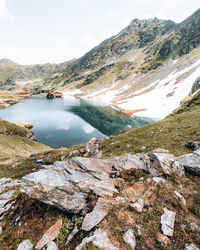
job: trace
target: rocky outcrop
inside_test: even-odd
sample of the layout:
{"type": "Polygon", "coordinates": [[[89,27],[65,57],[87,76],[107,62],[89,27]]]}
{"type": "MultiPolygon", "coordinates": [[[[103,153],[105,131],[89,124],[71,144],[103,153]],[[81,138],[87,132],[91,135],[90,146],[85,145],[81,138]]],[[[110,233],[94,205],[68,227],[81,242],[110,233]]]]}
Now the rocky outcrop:
{"type": "Polygon", "coordinates": [[[178,156],[178,160],[184,167],[186,172],[199,176],[200,176],[200,149],[197,150],[192,153],[183,155],[179,157],[178,156]]]}
{"type": "MultiPolygon", "coordinates": [[[[112,197],[114,193],[118,192],[115,186],[115,184],[111,177],[115,177],[118,173],[120,171],[124,169],[135,169],[144,170],[154,176],[170,175],[177,172],[180,176],[184,175],[184,170],[181,164],[172,155],[166,154],[157,154],[159,153],[147,155],[143,154],[133,155],[107,160],[94,159],[88,158],[76,157],[69,161],[65,162],[55,162],[54,165],[43,165],[39,167],[38,171],[23,177],[22,182],[21,191],[33,198],[35,198],[50,205],[55,206],[67,212],[74,213],[87,212],[87,200],[90,193],[103,197],[108,196],[112,197]]],[[[144,191],[144,185],[141,183],[137,183],[124,191],[125,197],[127,201],[137,201],[144,191]]],[[[136,210],[141,211],[144,205],[141,200],[136,204],[134,205],[136,210]]]]}
{"type": "MultiPolygon", "coordinates": [[[[191,232],[199,237],[199,223],[191,213],[188,205],[185,198],[188,198],[182,186],[170,180],[176,178],[183,183],[185,170],[178,158],[168,154],[162,153],[155,153],[151,154],[143,154],[129,155],[105,160],[94,158],[75,157],[69,161],[65,161],[56,162],[52,165],[40,165],[46,162],[40,161],[36,171],[23,177],[21,182],[5,178],[0,180],[0,212],[1,210],[1,201],[6,200],[2,207],[3,213],[10,209],[18,193],[15,188],[21,185],[21,191],[26,193],[30,197],[41,201],[52,206],[62,210],[55,210],[60,212],[57,218],[57,222],[46,231],[39,241],[32,240],[36,249],[43,249],[55,250],[59,249],[61,245],[71,249],[81,249],[93,246],[102,249],[123,249],[123,247],[132,249],[143,246],[141,242],[146,236],[147,229],[144,224],[153,225],[157,225],[154,237],[154,245],[165,248],[169,246],[174,242],[177,228],[176,222],[180,221],[179,209],[181,209],[181,217],[184,212],[188,215],[190,212],[190,217],[189,221],[184,220],[184,225],[180,225],[183,229],[187,226],[191,232]],[[165,207],[162,216],[160,212],[161,207],[165,207]],[[155,224],[149,224],[149,218],[153,220],[155,224]],[[158,228],[161,223],[161,232],[158,228]],[[167,203],[161,199],[166,198],[167,203]],[[9,203],[9,208],[4,209],[9,203]],[[179,176],[173,174],[177,172],[179,176]]],[[[24,226],[23,216],[21,213],[14,217],[14,225],[19,228],[24,226]]],[[[30,242],[24,241],[18,247],[23,247],[25,249],[32,246],[30,242]]],[[[13,215],[12,211],[18,210],[20,204],[16,203],[9,215],[13,215]]],[[[199,156],[198,150],[191,155],[199,156]]],[[[22,195],[24,199],[33,200],[24,195],[22,195]]],[[[0,225],[3,229],[2,234],[5,229],[5,224],[0,225]]],[[[46,206],[39,202],[40,206],[46,206]]],[[[17,200],[20,200],[20,194],[17,200]]],[[[148,237],[152,237],[152,233],[148,237]]]]}
{"type": "Polygon", "coordinates": [[[114,163],[114,168],[121,170],[122,169],[128,170],[129,169],[139,169],[143,170],[147,172],[153,176],[171,175],[172,173],[176,173],[181,176],[185,175],[184,174],[184,169],[177,159],[177,158],[169,154],[162,153],[144,154],[140,153],[135,155],[130,155],[123,157],[113,159],[114,163]]]}
{"type": "Polygon", "coordinates": [[[78,157],[66,162],[55,162],[54,165],[42,166],[40,168],[37,172],[28,175],[22,178],[22,182],[21,191],[32,197],[51,205],[55,206],[68,212],[74,213],[78,213],[83,212],[87,209],[87,200],[90,193],[93,193],[99,196],[112,196],[113,194],[118,192],[115,188],[114,183],[110,177],[108,176],[111,171],[112,165],[104,164],[104,162],[96,159],[91,159],[78,157]]]}
{"type": "Polygon", "coordinates": [[[17,126],[18,124],[18,126],[26,128],[31,129],[33,128],[33,124],[32,123],[24,122],[19,122],[21,123],[16,123],[17,126]]]}
{"type": "Polygon", "coordinates": [[[200,89],[200,77],[198,77],[194,83],[192,87],[191,91],[189,95],[191,95],[196,92],[196,91],[200,89]]]}

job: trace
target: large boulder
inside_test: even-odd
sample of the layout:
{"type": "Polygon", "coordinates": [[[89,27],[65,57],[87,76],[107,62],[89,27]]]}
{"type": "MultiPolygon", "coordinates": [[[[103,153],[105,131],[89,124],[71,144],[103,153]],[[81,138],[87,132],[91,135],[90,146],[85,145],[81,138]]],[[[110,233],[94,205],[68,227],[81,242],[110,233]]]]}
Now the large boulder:
{"type": "Polygon", "coordinates": [[[189,154],[185,154],[179,157],[178,156],[178,160],[184,167],[186,172],[199,176],[200,176],[200,149],[199,149],[195,151],[194,152],[189,154]]]}
{"type": "Polygon", "coordinates": [[[120,170],[124,169],[125,170],[134,169],[139,170],[143,170],[152,175],[153,176],[171,175],[171,174],[177,172],[180,176],[184,175],[184,169],[182,165],[177,161],[177,158],[172,155],[164,153],[159,153],[145,154],[139,153],[141,154],[132,155],[128,155],[126,156],[113,159],[113,165],[115,169],[120,170]]]}
{"type": "Polygon", "coordinates": [[[153,154],[149,154],[150,159],[151,163],[150,167],[149,172],[156,176],[163,175],[171,175],[172,173],[176,173],[181,176],[184,176],[185,172],[183,167],[177,159],[177,158],[172,155],[163,153],[155,153],[153,154]]]}
{"type": "Polygon", "coordinates": [[[55,162],[54,165],[46,165],[40,166],[39,170],[35,172],[23,177],[22,180],[21,191],[26,193],[27,195],[31,197],[39,200],[50,205],[57,207],[65,211],[72,213],[76,213],[85,212],[87,208],[87,200],[90,193],[94,193],[98,196],[111,196],[115,193],[117,193],[113,182],[109,175],[111,171],[111,167],[103,161],[95,159],[89,159],[80,157],[76,157],[69,161],[65,162],[55,162]]]}

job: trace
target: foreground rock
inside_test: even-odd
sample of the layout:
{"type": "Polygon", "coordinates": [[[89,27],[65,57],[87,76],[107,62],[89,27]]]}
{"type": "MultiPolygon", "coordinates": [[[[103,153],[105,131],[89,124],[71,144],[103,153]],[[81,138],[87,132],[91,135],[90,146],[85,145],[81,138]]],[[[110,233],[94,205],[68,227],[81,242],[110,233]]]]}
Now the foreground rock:
{"type": "Polygon", "coordinates": [[[163,234],[167,236],[171,236],[171,237],[173,236],[173,232],[175,220],[175,217],[176,213],[165,208],[164,209],[164,213],[161,217],[161,222],[162,226],[161,228],[163,232],[163,234]]]}
{"type": "Polygon", "coordinates": [[[186,244],[185,250],[199,250],[199,249],[196,245],[192,244],[186,244]]]}
{"type": "Polygon", "coordinates": [[[49,230],[45,233],[41,239],[37,244],[35,248],[36,249],[40,250],[41,249],[46,245],[50,243],[52,244],[51,242],[56,238],[57,238],[60,232],[60,230],[62,226],[62,218],[60,218],[53,226],[49,228],[49,230]]]}
{"type": "Polygon", "coordinates": [[[97,203],[92,212],[87,214],[84,219],[81,229],[85,231],[89,231],[100,223],[108,213],[109,209],[108,208],[105,200],[101,198],[100,197],[97,203]]]}
{"type": "Polygon", "coordinates": [[[84,246],[89,243],[93,243],[95,246],[101,249],[118,250],[119,250],[119,248],[113,245],[109,238],[108,237],[107,232],[102,229],[97,229],[93,234],[83,239],[82,243],[76,247],[76,250],[80,250],[83,249],[84,246]]]}
{"type": "Polygon", "coordinates": [[[18,250],[32,250],[33,248],[33,244],[29,241],[31,240],[25,240],[21,243],[20,244],[17,249],[18,250]]]}
{"type": "MultiPolygon", "coordinates": [[[[85,214],[87,211],[87,200],[90,193],[94,193],[95,195],[103,197],[106,196],[113,196],[113,194],[118,192],[111,177],[115,178],[121,170],[134,169],[143,170],[153,176],[171,175],[171,174],[176,173],[182,176],[184,175],[184,169],[174,156],[163,153],[155,153],[147,155],[145,154],[130,155],[107,160],[103,160],[91,158],[76,157],[69,161],[65,162],[55,162],[54,165],[46,165],[40,166],[39,170],[36,172],[23,177],[22,180],[23,180],[21,190],[31,197],[53,206],[57,207],[65,211],[72,213],[80,213],[81,211],[85,214]]],[[[139,196],[135,194],[132,189],[136,187],[131,187],[125,195],[126,200],[136,202],[139,196]]],[[[140,208],[137,210],[142,212],[143,205],[139,204],[140,208]]],[[[137,185],[142,186],[142,183],[137,185]]]]}
{"type": "Polygon", "coordinates": [[[56,242],[51,241],[47,246],[45,250],[58,250],[58,248],[56,244],[54,243],[56,242]]]}
{"type": "Polygon", "coordinates": [[[132,229],[128,229],[130,230],[127,230],[125,234],[123,235],[123,239],[129,246],[130,244],[131,249],[132,249],[134,250],[136,246],[136,241],[134,233],[132,229]]]}
{"type": "Polygon", "coordinates": [[[33,128],[33,124],[32,123],[24,122],[19,122],[21,123],[16,123],[17,126],[18,124],[18,126],[26,128],[31,129],[33,128]]]}
{"type": "Polygon", "coordinates": [[[17,196],[18,192],[17,193],[17,188],[20,184],[20,181],[9,179],[11,178],[4,178],[0,179],[0,216],[3,216],[4,213],[10,209],[15,202],[15,197],[17,196]]]}
{"type": "Polygon", "coordinates": [[[166,236],[158,232],[156,234],[157,239],[161,244],[164,248],[165,247],[171,243],[170,239],[166,236]]]}
{"type": "Polygon", "coordinates": [[[177,158],[172,155],[164,153],[158,153],[148,154],[150,155],[140,153],[135,155],[130,155],[113,159],[114,163],[113,163],[115,168],[119,170],[123,169],[127,170],[132,169],[136,169],[143,170],[147,172],[153,176],[172,175],[170,174],[176,173],[181,176],[185,175],[184,174],[184,169],[183,167],[177,159],[177,158]]]}
{"type": "Polygon", "coordinates": [[[22,178],[22,182],[21,191],[24,192],[31,197],[39,200],[43,202],[57,207],[65,211],[72,213],[78,213],[82,211],[84,214],[87,207],[87,198],[91,192],[99,196],[112,196],[113,194],[118,192],[115,188],[114,183],[109,176],[112,168],[112,165],[109,166],[106,162],[95,159],[91,159],[78,157],[66,162],[57,162],[53,165],[44,166],[40,166],[39,171],[28,175],[22,178]]]}
{"type": "Polygon", "coordinates": [[[186,154],[179,157],[178,160],[184,167],[186,172],[199,176],[200,176],[200,149],[197,150],[190,154],[186,154]]]}
{"type": "Polygon", "coordinates": [[[161,175],[161,173],[166,175],[170,175],[173,173],[177,173],[181,176],[185,175],[184,174],[184,169],[182,165],[181,165],[179,161],[177,161],[176,157],[173,156],[168,154],[160,153],[155,153],[153,154],[149,154],[150,159],[152,167],[156,172],[157,170],[157,176],[161,175]]]}
{"type": "Polygon", "coordinates": [[[80,152],[84,157],[97,158],[101,158],[102,156],[102,151],[100,151],[100,143],[99,143],[100,141],[95,138],[93,138],[89,140],[83,149],[80,150],[80,152]]]}

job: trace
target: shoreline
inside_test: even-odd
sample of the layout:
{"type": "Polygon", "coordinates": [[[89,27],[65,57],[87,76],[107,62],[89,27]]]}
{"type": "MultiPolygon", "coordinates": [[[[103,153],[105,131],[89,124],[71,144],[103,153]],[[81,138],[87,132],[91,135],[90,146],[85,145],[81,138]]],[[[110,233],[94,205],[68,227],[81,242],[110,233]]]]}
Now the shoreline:
{"type": "Polygon", "coordinates": [[[17,103],[22,100],[24,100],[24,97],[22,96],[20,96],[13,92],[5,91],[0,91],[0,109],[5,108],[6,108],[17,103]]]}

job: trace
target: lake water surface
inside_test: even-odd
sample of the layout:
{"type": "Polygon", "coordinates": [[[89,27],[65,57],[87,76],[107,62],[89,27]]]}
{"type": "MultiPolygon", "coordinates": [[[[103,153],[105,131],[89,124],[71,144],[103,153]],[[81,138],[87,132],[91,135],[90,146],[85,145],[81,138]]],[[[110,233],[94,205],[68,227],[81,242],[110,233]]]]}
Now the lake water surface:
{"type": "Polygon", "coordinates": [[[121,131],[136,127],[139,127],[154,121],[148,118],[134,118],[134,119],[122,114],[110,106],[94,101],[91,102],[71,97],[66,97],[62,99],[55,99],[51,100],[41,97],[32,97],[31,99],[22,101],[14,105],[4,109],[0,109],[0,118],[13,122],[21,122],[25,121],[33,124],[33,131],[38,141],[54,148],[64,147],[68,147],[73,145],[86,143],[90,138],[95,137],[99,139],[107,137],[121,131]]]}

